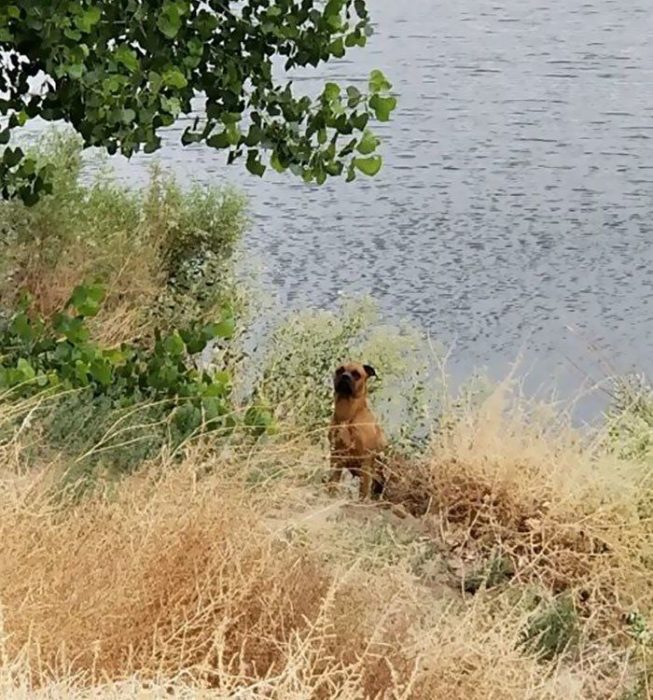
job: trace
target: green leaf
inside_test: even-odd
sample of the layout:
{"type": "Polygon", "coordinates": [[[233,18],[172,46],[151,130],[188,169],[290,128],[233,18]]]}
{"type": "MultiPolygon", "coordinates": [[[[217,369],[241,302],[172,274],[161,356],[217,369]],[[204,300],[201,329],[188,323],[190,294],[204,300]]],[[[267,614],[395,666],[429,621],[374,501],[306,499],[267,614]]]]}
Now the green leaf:
{"type": "Polygon", "coordinates": [[[328,102],[332,102],[340,98],[341,91],[340,87],[336,83],[328,82],[325,86],[323,92],[324,99],[328,102]]]}
{"type": "Polygon", "coordinates": [[[359,104],[362,97],[361,92],[354,86],[348,86],[346,90],[348,98],[348,107],[352,108],[359,104]]]}
{"type": "Polygon", "coordinates": [[[159,91],[163,83],[163,79],[160,74],[154,71],[149,71],[148,76],[148,80],[150,84],[150,89],[155,93],[159,91]]]}
{"type": "Polygon", "coordinates": [[[354,6],[357,14],[361,19],[365,19],[368,15],[365,2],[364,0],[354,0],[354,6]]]}
{"type": "Polygon", "coordinates": [[[74,365],[74,374],[77,380],[81,386],[87,386],[89,383],[88,377],[89,367],[87,363],[80,360],[77,360],[74,365]]]}
{"type": "Polygon", "coordinates": [[[379,140],[370,130],[366,130],[357,146],[357,150],[364,155],[368,155],[374,152],[379,144],[379,140]]]}
{"type": "Polygon", "coordinates": [[[343,39],[340,37],[332,42],[329,46],[329,52],[337,58],[342,58],[345,54],[345,48],[343,39]]]}
{"type": "Polygon", "coordinates": [[[120,349],[112,348],[104,351],[103,355],[107,362],[114,366],[122,364],[126,361],[126,356],[124,352],[120,349]]]}
{"type": "Polygon", "coordinates": [[[351,118],[351,123],[354,128],[362,132],[366,127],[369,121],[369,115],[364,112],[356,115],[351,118]]]}
{"type": "Polygon", "coordinates": [[[138,57],[135,51],[126,45],[120,45],[114,52],[114,57],[117,62],[123,65],[131,72],[137,71],[140,65],[138,57]]]}
{"type": "Polygon", "coordinates": [[[180,114],[181,110],[181,103],[179,99],[175,97],[169,98],[165,96],[161,96],[161,106],[165,111],[169,112],[175,118],[180,114]]]}
{"type": "Polygon", "coordinates": [[[367,158],[355,158],[353,161],[353,165],[364,174],[370,176],[375,176],[381,168],[382,164],[382,157],[377,155],[367,158]]]}
{"type": "Polygon", "coordinates": [[[79,30],[85,33],[89,33],[92,29],[99,21],[101,17],[101,10],[95,6],[91,6],[75,17],[74,21],[79,30]]]}
{"type": "Polygon", "coordinates": [[[223,112],[219,115],[221,120],[225,125],[238,123],[242,118],[242,114],[238,112],[223,112]]]}
{"type": "Polygon", "coordinates": [[[277,154],[275,150],[270,157],[270,165],[276,172],[280,173],[284,172],[287,168],[281,163],[277,154]]]}
{"type": "Polygon", "coordinates": [[[389,121],[391,112],[397,107],[397,99],[393,97],[382,97],[376,94],[371,97],[369,102],[370,108],[374,110],[377,120],[384,122],[389,121]]]}
{"type": "Polygon", "coordinates": [[[31,364],[24,358],[20,358],[17,363],[17,368],[21,373],[24,381],[28,381],[34,379],[36,373],[31,364]]]}
{"type": "Polygon", "coordinates": [[[81,40],[83,35],[79,30],[68,27],[63,32],[65,37],[72,40],[76,42],[81,40]]]}
{"type": "Polygon", "coordinates": [[[185,350],[185,344],[179,333],[176,332],[166,337],[163,343],[163,347],[167,353],[173,357],[180,357],[185,350]]]}
{"type": "Polygon", "coordinates": [[[16,315],[11,321],[10,328],[11,333],[17,335],[22,341],[31,341],[34,337],[34,333],[32,325],[27,314],[23,312],[16,315]]]}
{"type": "Polygon", "coordinates": [[[9,168],[13,167],[19,163],[24,156],[24,153],[20,147],[13,148],[8,147],[4,149],[2,161],[9,168]]]}
{"type": "Polygon", "coordinates": [[[235,319],[230,317],[225,318],[214,326],[214,333],[215,337],[221,337],[219,338],[229,339],[233,336],[235,329],[235,319]]]}
{"type": "Polygon", "coordinates": [[[188,81],[178,68],[170,68],[165,71],[162,76],[164,85],[175,88],[180,89],[187,87],[188,81]]]}
{"type": "Polygon", "coordinates": [[[110,365],[106,360],[100,359],[94,359],[89,366],[89,371],[93,379],[101,385],[106,387],[112,384],[112,370],[110,365]]]}
{"type": "Polygon", "coordinates": [[[238,145],[240,139],[241,133],[239,128],[236,123],[231,123],[226,126],[225,132],[229,145],[234,146],[238,145]]]}
{"type": "Polygon", "coordinates": [[[84,65],[81,63],[76,63],[68,66],[67,70],[67,74],[72,78],[76,80],[80,79],[84,72],[84,65]]]}
{"type": "Polygon", "coordinates": [[[209,137],[206,142],[208,146],[213,148],[220,149],[226,148],[229,144],[228,136],[226,132],[220,132],[209,137]]]}
{"type": "Polygon", "coordinates": [[[157,26],[162,33],[169,39],[174,39],[181,28],[181,21],[177,7],[173,4],[167,4],[163,11],[159,16],[157,20],[157,26]]]}
{"type": "Polygon", "coordinates": [[[180,335],[185,343],[187,352],[192,355],[198,354],[203,351],[211,337],[206,338],[201,332],[199,332],[194,328],[190,329],[183,329],[179,331],[180,335]]]}
{"type": "Polygon", "coordinates": [[[246,164],[247,170],[251,173],[260,177],[262,177],[266,169],[265,165],[261,161],[258,154],[258,150],[254,149],[248,151],[247,159],[246,164]]]}
{"type": "Polygon", "coordinates": [[[73,306],[81,316],[92,317],[96,315],[100,309],[105,293],[104,287],[99,284],[94,284],[90,285],[80,285],[75,288],[66,306],[73,306]]]}
{"type": "Polygon", "coordinates": [[[383,73],[379,70],[373,70],[370,75],[369,82],[369,88],[372,93],[378,93],[390,90],[392,86],[383,73]]]}

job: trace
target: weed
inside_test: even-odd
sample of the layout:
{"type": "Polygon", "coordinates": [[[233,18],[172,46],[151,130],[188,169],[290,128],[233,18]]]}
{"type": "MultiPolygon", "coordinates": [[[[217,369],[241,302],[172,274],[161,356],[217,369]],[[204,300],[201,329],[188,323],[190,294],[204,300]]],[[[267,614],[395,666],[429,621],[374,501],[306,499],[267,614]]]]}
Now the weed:
{"type": "Polygon", "coordinates": [[[614,400],[608,412],[608,446],[625,459],[647,459],[653,452],[653,388],[644,376],[631,376],[617,379],[614,383],[614,400]]]}
{"type": "Polygon", "coordinates": [[[511,560],[507,557],[499,553],[491,556],[487,562],[484,562],[474,570],[464,577],[463,584],[464,591],[468,593],[477,593],[482,587],[489,588],[493,588],[501,585],[510,580],[514,574],[514,566],[511,560]]]}
{"type": "Polygon", "coordinates": [[[533,652],[540,658],[547,660],[551,660],[557,656],[567,652],[579,642],[580,626],[577,612],[570,596],[564,595],[549,602],[544,603],[532,617],[527,628],[524,632],[522,642],[527,649],[533,652]]]}

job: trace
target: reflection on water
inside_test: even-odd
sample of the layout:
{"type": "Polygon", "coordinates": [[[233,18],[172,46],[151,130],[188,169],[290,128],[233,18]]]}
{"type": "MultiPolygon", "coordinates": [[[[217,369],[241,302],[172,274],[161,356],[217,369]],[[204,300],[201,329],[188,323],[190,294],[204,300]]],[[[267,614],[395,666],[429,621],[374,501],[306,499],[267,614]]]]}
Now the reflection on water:
{"type": "MultiPolygon", "coordinates": [[[[393,121],[376,129],[384,138],[386,165],[378,177],[348,185],[338,181],[317,189],[269,172],[261,182],[240,168],[226,168],[223,156],[202,147],[180,147],[178,125],[157,157],[183,177],[206,181],[227,178],[250,193],[255,223],[245,243],[251,254],[266,261],[265,282],[277,290],[284,306],[331,305],[340,293],[372,293],[388,318],[413,317],[445,344],[456,343],[452,364],[459,376],[479,364],[501,373],[522,349],[534,383],[549,384],[556,375],[565,389],[580,382],[584,371],[595,371],[596,357],[569,327],[598,346],[619,372],[635,367],[653,373],[653,46],[653,15],[649,0],[596,0],[574,3],[563,0],[410,0],[371,0],[377,32],[368,47],[329,67],[321,76],[362,83],[373,67],[380,67],[392,78],[401,103],[393,121]]],[[[140,156],[129,164],[116,160],[119,177],[139,182],[149,158],[140,156]]],[[[296,78],[309,93],[316,88],[315,76],[296,78]]]]}

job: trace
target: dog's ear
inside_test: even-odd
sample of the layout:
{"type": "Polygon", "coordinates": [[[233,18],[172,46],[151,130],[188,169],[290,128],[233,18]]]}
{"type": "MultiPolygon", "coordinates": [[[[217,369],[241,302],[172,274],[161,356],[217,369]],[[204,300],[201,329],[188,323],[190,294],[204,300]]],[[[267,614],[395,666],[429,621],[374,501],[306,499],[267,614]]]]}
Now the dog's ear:
{"type": "Polygon", "coordinates": [[[370,365],[365,364],[363,367],[368,377],[376,377],[377,375],[375,369],[370,365]]]}

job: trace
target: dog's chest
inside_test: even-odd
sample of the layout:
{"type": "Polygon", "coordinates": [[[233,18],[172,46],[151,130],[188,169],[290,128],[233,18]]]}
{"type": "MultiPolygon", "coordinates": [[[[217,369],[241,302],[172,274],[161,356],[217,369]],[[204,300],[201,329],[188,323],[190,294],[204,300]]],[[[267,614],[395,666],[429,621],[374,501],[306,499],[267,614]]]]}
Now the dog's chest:
{"type": "Polygon", "coordinates": [[[336,424],[331,427],[331,443],[338,451],[347,452],[355,452],[357,443],[356,436],[356,431],[351,425],[345,424],[336,424]]]}
{"type": "Polygon", "coordinates": [[[332,425],[331,432],[331,446],[338,452],[355,456],[361,456],[375,451],[378,447],[378,429],[375,424],[370,423],[364,424],[339,423],[332,425]]]}

